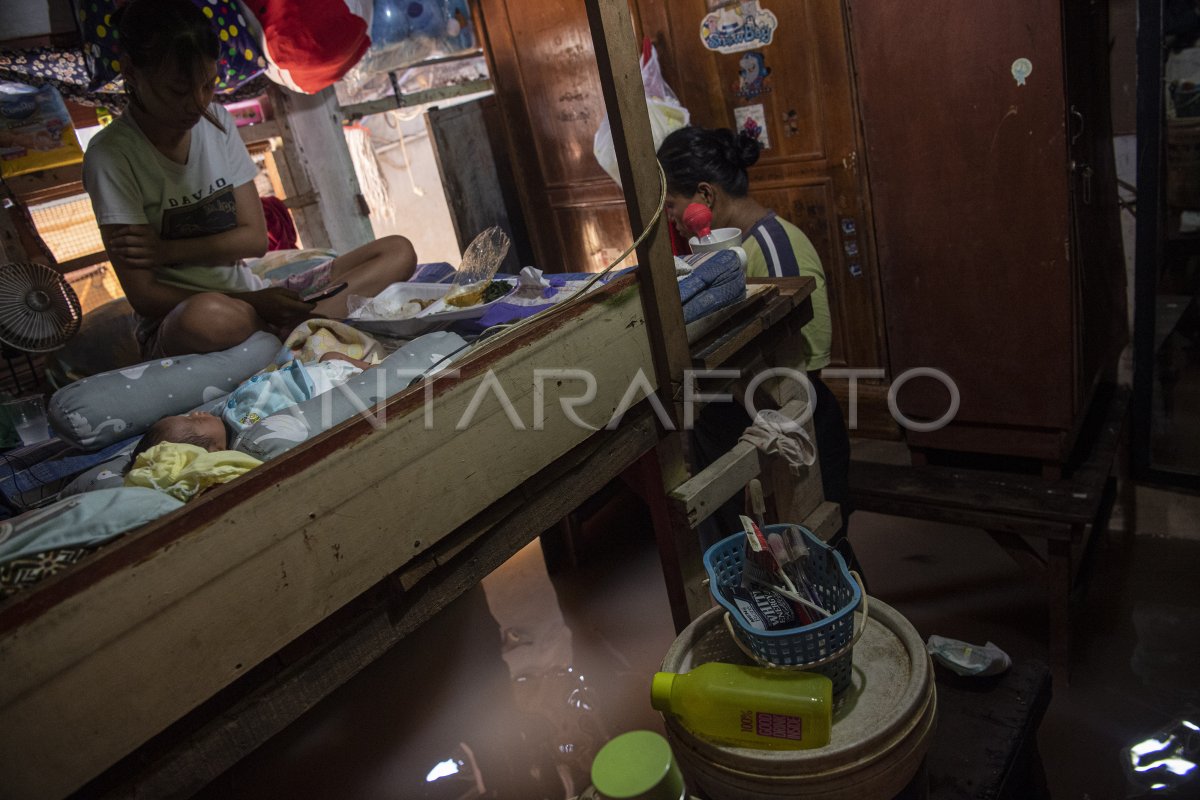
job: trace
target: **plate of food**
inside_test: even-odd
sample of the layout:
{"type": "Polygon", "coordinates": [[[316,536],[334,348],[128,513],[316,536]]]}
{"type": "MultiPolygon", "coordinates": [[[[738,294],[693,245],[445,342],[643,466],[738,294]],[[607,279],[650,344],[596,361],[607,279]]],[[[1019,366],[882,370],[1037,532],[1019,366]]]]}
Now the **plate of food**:
{"type": "Polygon", "coordinates": [[[438,284],[402,282],[394,283],[374,297],[356,304],[351,302],[351,312],[345,321],[352,326],[368,332],[397,337],[410,337],[446,326],[454,322],[479,318],[493,305],[512,293],[517,285],[515,279],[498,279],[490,281],[474,293],[459,293],[448,299],[452,286],[444,283],[438,284]]]}

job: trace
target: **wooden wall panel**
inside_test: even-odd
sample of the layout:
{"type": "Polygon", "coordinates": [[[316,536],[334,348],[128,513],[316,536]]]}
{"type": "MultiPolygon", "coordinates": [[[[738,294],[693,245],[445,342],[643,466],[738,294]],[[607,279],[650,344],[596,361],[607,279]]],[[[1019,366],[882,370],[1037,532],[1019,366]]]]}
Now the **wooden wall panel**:
{"type": "MultiPolygon", "coordinates": [[[[551,266],[553,272],[572,272],[595,271],[595,265],[605,266],[618,256],[632,241],[627,213],[623,203],[608,203],[600,205],[562,205],[555,208],[555,226],[562,232],[563,262],[551,266]]],[[[622,266],[631,266],[637,262],[636,253],[632,253],[622,262],[622,266]]]]}

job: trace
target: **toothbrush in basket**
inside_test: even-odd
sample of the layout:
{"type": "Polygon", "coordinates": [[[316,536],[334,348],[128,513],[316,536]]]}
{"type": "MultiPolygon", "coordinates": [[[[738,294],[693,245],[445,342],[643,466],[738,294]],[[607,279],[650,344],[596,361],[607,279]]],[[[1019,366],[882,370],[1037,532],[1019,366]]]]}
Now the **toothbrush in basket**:
{"type": "Polygon", "coordinates": [[[743,515],[739,517],[746,535],[745,557],[743,564],[743,583],[755,584],[776,592],[800,606],[796,608],[798,618],[806,625],[814,621],[810,610],[818,613],[823,616],[830,616],[828,612],[819,605],[801,594],[780,564],[767,538],[751,518],[743,515]]]}

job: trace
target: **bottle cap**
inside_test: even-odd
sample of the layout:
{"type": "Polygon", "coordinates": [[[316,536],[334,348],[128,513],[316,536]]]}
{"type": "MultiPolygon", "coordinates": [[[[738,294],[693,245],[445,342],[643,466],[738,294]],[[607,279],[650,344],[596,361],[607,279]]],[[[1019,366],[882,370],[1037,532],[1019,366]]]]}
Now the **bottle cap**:
{"type": "Polygon", "coordinates": [[[633,731],[618,736],[605,744],[594,759],[591,772],[592,784],[602,797],[608,800],[680,800],[684,795],[684,782],[667,740],[659,734],[651,731],[633,731]]]}
{"type": "Polygon", "coordinates": [[[669,711],[671,692],[677,674],[666,672],[657,672],[653,677],[651,689],[651,704],[654,709],[660,711],[669,711]]]}

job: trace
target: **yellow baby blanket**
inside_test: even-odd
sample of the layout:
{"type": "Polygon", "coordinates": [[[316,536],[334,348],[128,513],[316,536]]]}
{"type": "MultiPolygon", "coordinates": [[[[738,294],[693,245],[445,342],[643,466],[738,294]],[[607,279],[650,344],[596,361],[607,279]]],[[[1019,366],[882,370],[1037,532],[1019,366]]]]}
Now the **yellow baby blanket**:
{"type": "Polygon", "coordinates": [[[293,358],[305,364],[317,362],[324,353],[335,352],[374,364],[380,363],[382,348],[377,340],[363,332],[338,321],[327,319],[311,319],[303,322],[293,330],[284,343],[285,348],[293,352],[293,358]]]}
{"type": "Polygon", "coordinates": [[[229,482],[261,464],[260,460],[240,452],[231,450],[210,452],[196,445],[165,442],[148,449],[140,454],[125,479],[125,486],[138,486],[160,490],[185,503],[209,487],[229,482]]]}

